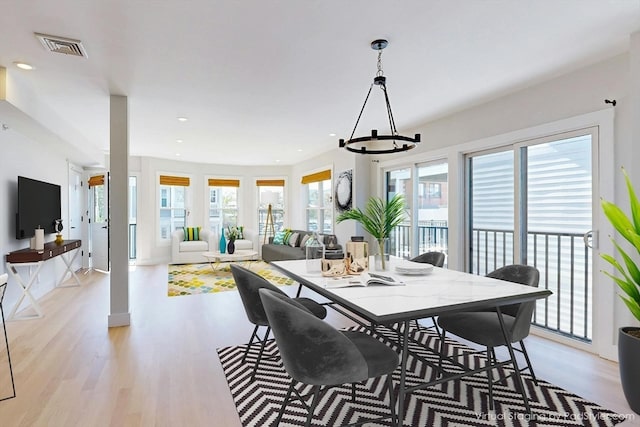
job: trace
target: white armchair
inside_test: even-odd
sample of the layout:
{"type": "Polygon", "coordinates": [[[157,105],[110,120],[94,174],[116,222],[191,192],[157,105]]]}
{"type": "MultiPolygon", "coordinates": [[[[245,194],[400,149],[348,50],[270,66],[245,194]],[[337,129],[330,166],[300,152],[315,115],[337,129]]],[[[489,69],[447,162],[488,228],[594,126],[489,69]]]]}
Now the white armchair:
{"type": "Polygon", "coordinates": [[[214,236],[210,231],[204,229],[200,230],[200,240],[196,241],[184,241],[184,231],[180,229],[172,232],[171,247],[171,263],[174,264],[197,263],[204,263],[209,261],[201,254],[204,252],[216,250],[216,246],[214,236]]]}
{"type": "Polygon", "coordinates": [[[245,229],[243,233],[243,239],[239,239],[235,241],[235,246],[236,250],[253,250],[254,248],[254,236],[252,232],[248,230],[245,229]]]}

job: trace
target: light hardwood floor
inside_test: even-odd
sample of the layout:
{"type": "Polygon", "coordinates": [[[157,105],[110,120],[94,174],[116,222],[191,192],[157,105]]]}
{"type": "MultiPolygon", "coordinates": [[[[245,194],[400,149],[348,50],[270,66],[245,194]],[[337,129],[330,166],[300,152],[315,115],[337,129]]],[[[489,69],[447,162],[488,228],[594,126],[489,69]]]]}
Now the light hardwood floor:
{"type": "MultiPolygon", "coordinates": [[[[130,302],[132,322],[129,327],[108,328],[109,281],[107,276],[94,272],[81,276],[82,287],[56,289],[41,299],[45,318],[7,323],[17,391],[17,398],[0,402],[0,427],[27,426],[212,426],[235,427],[240,425],[216,352],[217,348],[247,342],[252,328],[246,318],[237,292],[167,298],[167,266],[133,267],[130,274],[130,302]]],[[[617,365],[583,352],[537,337],[529,337],[527,344],[538,376],[610,409],[626,414],[631,413],[623,397],[618,378],[617,365]]],[[[328,320],[337,326],[348,326],[349,322],[332,311],[328,320]]],[[[621,425],[640,426],[640,415],[621,425]]],[[[0,395],[6,395],[6,380],[0,384],[0,395]]]]}

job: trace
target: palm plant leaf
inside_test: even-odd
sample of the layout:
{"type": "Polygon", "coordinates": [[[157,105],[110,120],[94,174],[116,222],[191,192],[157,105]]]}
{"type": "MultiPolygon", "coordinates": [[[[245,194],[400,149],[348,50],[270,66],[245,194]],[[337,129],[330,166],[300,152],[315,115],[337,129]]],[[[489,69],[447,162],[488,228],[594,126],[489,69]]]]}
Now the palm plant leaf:
{"type": "Polygon", "coordinates": [[[625,169],[622,169],[624,175],[630,202],[631,212],[633,221],[634,229],[636,234],[640,233],[640,203],[638,200],[632,184],[630,179],[625,169]]]}
{"type": "Polygon", "coordinates": [[[404,219],[405,202],[402,194],[397,194],[388,201],[389,202],[377,197],[370,197],[366,205],[364,211],[358,208],[353,208],[339,215],[335,220],[339,223],[346,220],[354,220],[360,223],[366,232],[370,234],[377,239],[388,238],[394,228],[401,224],[404,219]]]}
{"type": "MultiPolygon", "coordinates": [[[[635,318],[640,320],[640,270],[632,257],[612,238],[616,250],[621,256],[624,262],[624,266],[611,255],[607,254],[601,254],[602,258],[614,267],[623,277],[617,277],[606,271],[602,272],[613,280],[623,293],[619,295],[635,318]]],[[[616,205],[605,200],[601,200],[601,206],[606,217],[620,235],[634,247],[638,254],[640,254],[640,202],[637,197],[627,172],[623,169],[630,205],[631,219],[616,205]]]]}

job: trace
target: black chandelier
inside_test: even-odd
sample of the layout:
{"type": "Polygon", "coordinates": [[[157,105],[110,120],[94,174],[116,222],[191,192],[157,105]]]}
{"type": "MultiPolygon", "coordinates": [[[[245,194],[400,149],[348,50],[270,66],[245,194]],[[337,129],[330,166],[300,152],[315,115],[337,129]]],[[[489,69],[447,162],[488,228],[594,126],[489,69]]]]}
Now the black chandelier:
{"type": "Polygon", "coordinates": [[[339,139],[339,147],[355,153],[366,154],[383,154],[407,151],[415,147],[420,141],[420,134],[415,134],[415,138],[399,135],[397,131],[390,103],[386,86],[386,78],[383,74],[381,58],[383,49],[387,47],[388,41],[383,39],[379,39],[371,42],[371,48],[378,51],[377,72],[370,87],[359,115],[357,119],[349,140],[339,139]],[[370,136],[366,136],[354,138],[355,132],[368,100],[374,84],[380,87],[384,95],[390,127],[390,135],[379,135],[377,130],[373,129],[370,136]]]}

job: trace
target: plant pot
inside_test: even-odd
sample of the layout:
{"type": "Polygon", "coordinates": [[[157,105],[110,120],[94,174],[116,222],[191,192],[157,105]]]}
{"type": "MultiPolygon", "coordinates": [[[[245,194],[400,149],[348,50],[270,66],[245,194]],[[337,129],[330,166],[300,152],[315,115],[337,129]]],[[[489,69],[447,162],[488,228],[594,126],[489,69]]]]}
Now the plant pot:
{"type": "Polygon", "coordinates": [[[620,374],[622,387],[627,401],[630,407],[635,413],[640,414],[640,338],[630,335],[628,331],[638,331],[640,328],[636,327],[621,327],[619,331],[618,347],[619,365],[620,374]]]}
{"type": "Polygon", "coordinates": [[[235,250],[235,240],[231,239],[231,241],[230,239],[227,246],[227,250],[228,254],[234,254],[235,250]]]}

